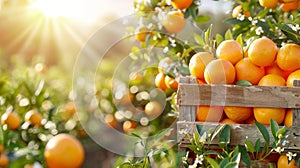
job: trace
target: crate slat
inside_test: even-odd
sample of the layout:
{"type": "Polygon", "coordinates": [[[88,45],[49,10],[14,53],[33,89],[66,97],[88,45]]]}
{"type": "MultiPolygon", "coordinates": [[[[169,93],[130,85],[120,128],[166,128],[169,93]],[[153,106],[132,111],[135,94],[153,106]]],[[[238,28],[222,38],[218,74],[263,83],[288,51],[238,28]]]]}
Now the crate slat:
{"type": "Polygon", "coordinates": [[[284,108],[300,108],[300,87],[294,87],[272,86],[250,86],[224,85],[214,84],[210,85],[202,84],[197,84],[189,83],[191,84],[181,83],[179,87],[177,100],[178,105],[182,105],[191,106],[200,105],[223,106],[233,106],[256,107],[261,107],[284,108]]]}
{"type": "MultiPolygon", "coordinates": [[[[256,126],[248,124],[230,124],[231,130],[230,145],[236,146],[234,145],[244,144],[246,140],[252,141],[254,143],[259,137],[263,142],[263,138],[256,126]]],[[[182,132],[182,130],[186,130],[185,132],[192,135],[193,133],[197,132],[196,124],[200,124],[206,130],[212,129],[212,130],[216,129],[219,125],[223,125],[219,123],[209,122],[190,122],[178,121],[177,123],[177,127],[179,132],[182,132]]],[[[295,150],[300,151],[300,136],[299,127],[286,127],[289,132],[289,133],[294,136],[290,136],[286,139],[290,142],[289,146],[290,144],[289,150],[295,150]]],[[[184,134],[182,134],[178,133],[178,139],[181,143],[180,145],[188,144],[190,143],[188,139],[187,140],[184,134]]],[[[218,137],[216,137],[212,143],[213,144],[218,144],[218,137]]],[[[271,143],[274,141],[273,136],[270,135],[270,139],[271,143]]],[[[268,132],[271,133],[270,128],[271,127],[267,127],[268,132]]]]}

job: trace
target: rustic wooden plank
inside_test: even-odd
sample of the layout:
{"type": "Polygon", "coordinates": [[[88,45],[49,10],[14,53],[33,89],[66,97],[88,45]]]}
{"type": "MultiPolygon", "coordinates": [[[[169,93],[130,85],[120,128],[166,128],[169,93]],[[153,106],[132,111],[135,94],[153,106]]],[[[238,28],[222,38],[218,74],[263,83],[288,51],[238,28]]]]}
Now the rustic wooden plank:
{"type": "Polygon", "coordinates": [[[294,87],[272,86],[249,86],[249,87],[233,85],[228,85],[214,84],[210,85],[202,84],[187,84],[181,83],[178,90],[177,101],[178,105],[193,105],[191,106],[200,105],[225,106],[234,106],[257,107],[262,107],[285,108],[300,108],[300,87],[294,87]]]}
{"type": "MultiPolygon", "coordinates": [[[[259,137],[263,142],[263,138],[256,126],[247,124],[230,124],[231,130],[231,137],[230,145],[235,145],[244,144],[246,140],[252,141],[254,143],[259,137]]],[[[205,130],[213,129],[214,130],[217,126],[221,125],[220,123],[206,122],[186,122],[178,121],[177,124],[178,132],[179,130],[178,137],[178,141],[181,143],[185,144],[189,144],[190,143],[183,133],[184,132],[192,135],[193,133],[197,132],[196,128],[196,124],[199,124],[205,128],[205,130]]],[[[300,138],[299,127],[286,127],[289,131],[289,135],[287,139],[288,140],[290,145],[289,149],[300,151],[300,138]]],[[[274,140],[271,135],[270,127],[267,127],[268,130],[270,134],[270,139],[272,143],[274,140]]],[[[213,144],[218,144],[218,137],[216,137],[212,143],[213,144]]]]}
{"type": "Polygon", "coordinates": [[[179,109],[180,110],[179,115],[179,121],[195,121],[196,119],[196,114],[197,106],[180,106],[179,109]]]}

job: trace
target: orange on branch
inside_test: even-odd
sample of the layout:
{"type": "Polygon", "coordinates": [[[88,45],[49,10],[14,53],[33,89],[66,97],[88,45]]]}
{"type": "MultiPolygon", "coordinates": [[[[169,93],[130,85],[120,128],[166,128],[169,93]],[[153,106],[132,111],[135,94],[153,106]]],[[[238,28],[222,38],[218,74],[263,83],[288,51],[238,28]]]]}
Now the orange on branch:
{"type": "Polygon", "coordinates": [[[67,134],[63,133],[57,135],[53,137],[47,142],[44,153],[45,160],[49,168],[63,168],[61,167],[68,168],[80,168],[84,160],[84,150],[82,145],[79,140],[77,140],[74,136],[67,134]]]}
{"type": "Polygon", "coordinates": [[[283,3],[280,5],[280,9],[283,11],[288,12],[297,10],[299,7],[300,1],[294,1],[290,2],[283,3]]]}
{"type": "Polygon", "coordinates": [[[242,7],[242,5],[237,5],[239,6],[234,7],[232,11],[232,17],[235,18],[236,18],[240,15],[238,14],[242,14],[246,16],[246,17],[250,17],[251,15],[249,11],[244,11],[242,7]]]}
{"type": "Polygon", "coordinates": [[[159,102],[155,101],[152,101],[148,102],[145,106],[145,111],[146,115],[152,118],[155,118],[159,116],[163,111],[164,110],[162,106],[159,102]]]}
{"type": "Polygon", "coordinates": [[[258,66],[268,66],[272,65],[276,58],[276,57],[278,50],[276,44],[270,39],[266,37],[262,37],[255,40],[250,44],[248,51],[248,56],[252,63],[258,66]]]}
{"type": "Polygon", "coordinates": [[[275,8],[277,6],[278,0],[259,0],[259,4],[263,7],[270,8],[275,8]]]}
{"type": "Polygon", "coordinates": [[[40,113],[35,110],[31,110],[27,112],[26,113],[24,119],[24,121],[29,122],[31,125],[36,126],[40,126],[42,125],[42,121],[43,117],[40,113]]]}
{"type": "Polygon", "coordinates": [[[186,21],[182,12],[178,11],[169,11],[166,16],[162,19],[162,24],[165,29],[170,33],[177,33],[179,32],[185,27],[186,21]]]}
{"type": "Polygon", "coordinates": [[[190,60],[189,65],[189,70],[192,76],[198,79],[204,79],[204,71],[207,64],[213,60],[214,60],[214,56],[211,54],[207,52],[199,52],[195,54],[194,54],[190,60]]]}
{"type": "Polygon", "coordinates": [[[159,89],[166,90],[167,88],[167,86],[165,82],[165,77],[164,73],[161,72],[157,74],[155,78],[155,83],[156,87],[161,88],[159,89]]]}
{"type": "Polygon", "coordinates": [[[3,125],[7,125],[9,129],[14,130],[18,129],[21,124],[21,120],[19,116],[16,112],[5,112],[1,117],[1,124],[3,125]]]}
{"type": "Polygon", "coordinates": [[[193,0],[172,0],[171,5],[172,3],[172,6],[176,9],[182,10],[187,8],[190,7],[193,2],[193,0]]]}
{"type": "Polygon", "coordinates": [[[217,59],[208,63],[205,69],[204,74],[205,81],[209,84],[230,84],[234,83],[236,75],[236,73],[235,69],[233,65],[230,61],[222,59],[217,59]]]}
{"type": "Polygon", "coordinates": [[[233,65],[237,63],[237,62],[243,58],[243,49],[242,47],[237,41],[233,40],[225,40],[220,43],[216,50],[216,56],[221,59],[224,59],[230,61],[233,65]]]}
{"type": "Polygon", "coordinates": [[[1,168],[5,168],[8,167],[9,163],[9,159],[7,155],[3,153],[1,153],[0,156],[0,166],[1,168]]]}
{"type": "Polygon", "coordinates": [[[167,75],[165,77],[165,83],[168,89],[169,88],[174,89],[178,89],[178,81],[177,83],[176,79],[173,78],[167,75]]]}

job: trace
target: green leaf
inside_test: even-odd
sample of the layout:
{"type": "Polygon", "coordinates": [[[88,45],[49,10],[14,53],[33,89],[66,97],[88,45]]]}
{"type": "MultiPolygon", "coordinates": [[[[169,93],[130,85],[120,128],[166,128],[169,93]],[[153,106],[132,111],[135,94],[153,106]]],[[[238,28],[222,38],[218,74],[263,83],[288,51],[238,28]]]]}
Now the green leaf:
{"type": "Polygon", "coordinates": [[[202,15],[197,16],[195,19],[194,17],[194,21],[201,24],[206,23],[209,21],[210,21],[210,17],[208,16],[202,15]]]}
{"type": "Polygon", "coordinates": [[[287,127],[283,127],[279,129],[278,129],[275,135],[277,137],[279,137],[280,133],[283,137],[285,135],[287,131],[286,128],[287,127]]]}
{"type": "Polygon", "coordinates": [[[295,166],[300,166],[300,154],[296,154],[298,155],[295,157],[295,166]]]}
{"type": "Polygon", "coordinates": [[[254,144],[250,141],[249,140],[245,142],[245,146],[248,152],[254,153],[253,152],[255,151],[254,144]]]}
{"type": "Polygon", "coordinates": [[[205,39],[204,37],[205,41],[205,44],[210,44],[211,39],[211,35],[212,25],[212,23],[207,30],[205,32],[205,39]]]}
{"type": "Polygon", "coordinates": [[[245,80],[240,80],[238,81],[234,84],[241,86],[251,86],[252,85],[249,81],[245,80]]]}
{"type": "Polygon", "coordinates": [[[224,41],[224,39],[222,35],[220,34],[216,34],[216,42],[218,47],[219,45],[222,41],[224,41]]]}
{"type": "Polygon", "coordinates": [[[289,26],[286,24],[276,24],[276,25],[287,37],[287,38],[291,40],[295,43],[300,45],[300,34],[295,31],[289,26]]]}
{"type": "Polygon", "coordinates": [[[229,163],[229,158],[227,158],[223,159],[220,163],[220,167],[223,168],[229,163]]]}
{"type": "Polygon", "coordinates": [[[225,144],[229,144],[230,142],[230,127],[229,125],[225,125],[225,127],[221,130],[219,138],[219,143],[223,143],[224,142],[225,144]]]}
{"type": "Polygon", "coordinates": [[[269,146],[270,142],[270,138],[269,133],[265,126],[256,121],[254,121],[256,126],[262,135],[264,139],[267,146],[269,146]]]}
{"type": "Polygon", "coordinates": [[[204,156],[205,160],[207,160],[207,161],[210,165],[212,168],[220,168],[220,167],[216,161],[212,158],[204,156]]]}
{"type": "Polygon", "coordinates": [[[202,125],[198,124],[196,124],[196,128],[199,135],[200,133],[201,137],[205,132],[206,131],[204,127],[202,125]]]}
{"type": "Polygon", "coordinates": [[[232,33],[230,29],[228,29],[225,33],[225,40],[230,40],[234,39],[232,33]]]}
{"type": "Polygon", "coordinates": [[[256,154],[260,151],[261,143],[260,138],[258,138],[255,143],[255,148],[256,154]]]}
{"type": "Polygon", "coordinates": [[[222,124],[223,125],[218,125],[213,132],[212,136],[211,137],[211,141],[219,134],[221,130],[224,130],[222,129],[226,126],[222,124]]]}
{"type": "Polygon", "coordinates": [[[205,45],[204,38],[201,36],[197,34],[194,34],[194,36],[196,43],[197,43],[202,46],[204,46],[205,45]]]}
{"type": "Polygon", "coordinates": [[[4,142],[4,134],[2,125],[0,123],[0,144],[2,144],[3,146],[4,142]]]}
{"type": "Polygon", "coordinates": [[[243,37],[242,33],[241,35],[240,33],[237,38],[236,37],[236,41],[241,45],[242,48],[244,46],[243,37]]]}
{"type": "Polygon", "coordinates": [[[276,121],[272,119],[270,121],[270,126],[272,134],[275,140],[279,139],[278,138],[276,135],[277,131],[278,133],[279,127],[276,121]]]}
{"type": "Polygon", "coordinates": [[[223,168],[235,168],[239,165],[238,164],[237,162],[230,162],[223,168]]]}
{"type": "Polygon", "coordinates": [[[240,145],[238,145],[239,150],[241,154],[241,157],[245,164],[249,166],[251,165],[251,158],[249,156],[247,151],[244,146],[240,145]]]}
{"type": "Polygon", "coordinates": [[[142,137],[136,133],[132,132],[131,135],[138,138],[138,139],[142,139],[142,137]]]}

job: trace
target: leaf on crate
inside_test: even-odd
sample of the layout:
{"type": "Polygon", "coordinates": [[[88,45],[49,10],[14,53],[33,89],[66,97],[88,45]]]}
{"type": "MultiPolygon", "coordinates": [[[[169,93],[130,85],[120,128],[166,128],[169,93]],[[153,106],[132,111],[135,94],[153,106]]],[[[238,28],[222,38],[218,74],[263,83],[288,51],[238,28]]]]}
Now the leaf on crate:
{"type": "Polygon", "coordinates": [[[268,131],[265,126],[256,121],[254,121],[256,126],[262,135],[264,139],[267,146],[269,146],[270,142],[270,136],[268,131]]]}
{"type": "Polygon", "coordinates": [[[251,86],[252,85],[249,81],[245,80],[240,80],[236,82],[236,85],[243,86],[251,86]]]}

